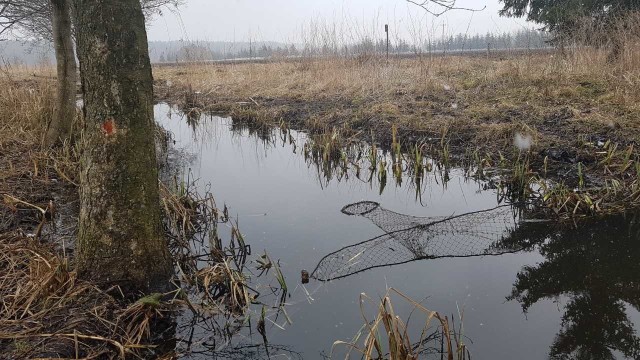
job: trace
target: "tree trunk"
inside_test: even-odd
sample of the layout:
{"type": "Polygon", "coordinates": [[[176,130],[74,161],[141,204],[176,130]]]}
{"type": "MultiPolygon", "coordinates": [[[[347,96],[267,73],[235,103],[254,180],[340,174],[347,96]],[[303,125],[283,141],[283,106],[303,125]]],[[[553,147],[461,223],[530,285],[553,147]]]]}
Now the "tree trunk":
{"type": "Polygon", "coordinates": [[[144,19],[139,0],[75,0],[78,51],[84,100],[85,127],[81,168],[80,201],[80,218],[78,244],[78,267],[81,275],[105,285],[117,284],[129,291],[157,292],[166,290],[173,268],[161,226],[157,163],[155,159],[152,75],[144,19]]]}
{"type": "Polygon", "coordinates": [[[72,35],[72,27],[70,9],[70,0],[50,0],[51,6],[51,11],[53,36],[57,66],[57,84],[58,82],[56,108],[53,118],[48,126],[45,142],[47,146],[52,146],[69,138],[71,132],[72,124],[76,115],[76,97],[77,65],[74,51],[72,35]]]}

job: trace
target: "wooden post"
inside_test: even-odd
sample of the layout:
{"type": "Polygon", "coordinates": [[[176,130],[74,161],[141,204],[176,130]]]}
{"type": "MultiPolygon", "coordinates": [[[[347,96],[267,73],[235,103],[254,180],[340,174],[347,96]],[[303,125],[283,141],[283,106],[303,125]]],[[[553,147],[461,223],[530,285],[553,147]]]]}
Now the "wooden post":
{"type": "Polygon", "coordinates": [[[446,51],[448,46],[448,41],[445,36],[445,25],[443,22],[442,27],[443,27],[442,36],[442,42],[443,52],[443,56],[446,55],[446,51]]]}
{"type": "Polygon", "coordinates": [[[386,42],[386,58],[388,64],[389,56],[389,33],[388,24],[385,24],[386,42]]]}

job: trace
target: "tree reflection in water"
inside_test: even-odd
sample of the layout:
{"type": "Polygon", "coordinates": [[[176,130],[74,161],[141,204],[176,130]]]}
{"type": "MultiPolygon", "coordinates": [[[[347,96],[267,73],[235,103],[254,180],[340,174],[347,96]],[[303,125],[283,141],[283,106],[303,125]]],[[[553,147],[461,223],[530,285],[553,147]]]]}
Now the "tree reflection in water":
{"type": "MultiPolygon", "coordinates": [[[[562,326],[550,349],[550,357],[554,359],[614,359],[619,356],[640,359],[640,340],[636,332],[636,325],[628,317],[627,310],[629,306],[640,312],[640,214],[586,220],[574,226],[549,226],[548,222],[522,221],[522,216],[509,226],[501,216],[476,218],[461,214],[459,223],[440,232],[436,225],[449,223],[452,218],[436,219],[417,218],[392,212],[382,208],[377,203],[363,202],[346,206],[342,211],[352,216],[354,206],[370,206],[354,214],[367,217],[385,233],[363,242],[348,246],[326,256],[321,260],[312,276],[320,280],[337,279],[374,268],[423,259],[442,257],[497,255],[520,251],[537,249],[546,259],[536,266],[526,266],[519,272],[511,294],[506,299],[520,302],[525,312],[542,299],[567,298],[562,319],[562,326]],[[436,254],[430,246],[438,236],[444,237],[448,246],[436,254]],[[416,248],[429,250],[427,255],[417,251],[416,248]],[[502,229],[493,223],[504,224],[502,229]]],[[[490,210],[486,214],[494,214],[495,210],[490,210]]]]}
{"type": "Polygon", "coordinates": [[[548,235],[548,240],[539,246],[545,261],[535,266],[527,266],[518,274],[512,293],[507,299],[519,301],[526,313],[539,300],[556,298],[562,296],[568,298],[562,319],[562,327],[550,348],[550,357],[556,359],[615,359],[617,354],[636,359],[640,357],[640,342],[633,323],[629,318],[626,310],[629,305],[640,312],[640,216],[616,216],[581,224],[574,228],[557,230],[548,235]]]}

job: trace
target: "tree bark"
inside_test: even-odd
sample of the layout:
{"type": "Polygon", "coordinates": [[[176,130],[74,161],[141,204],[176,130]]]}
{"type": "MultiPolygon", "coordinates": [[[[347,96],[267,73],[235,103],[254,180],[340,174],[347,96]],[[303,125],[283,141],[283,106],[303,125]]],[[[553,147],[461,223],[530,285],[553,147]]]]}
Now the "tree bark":
{"type": "Polygon", "coordinates": [[[80,214],[77,261],[80,275],[106,285],[119,285],[128,291],[157,292],[167,290],[172,270],[172,264],[161,226],[157,163],[155,158],[152,77],[144,19],[139,0],[75,0],[78,51],[84,100],[85,127],[81,165],[80,214]]]}
{"type": "Polygon", "coordinates": [[[70,8],[70,0],[51,0],[51,11],[53,36],[57,66],[57,95],[56,108],[52,119],[48,126],[45,142],[47,146],[52,146],[69,138],[71,134],[72,125],[76,115],[76,97],[77,65],[74,50],[72,35],[72,28],[70,8]]]}

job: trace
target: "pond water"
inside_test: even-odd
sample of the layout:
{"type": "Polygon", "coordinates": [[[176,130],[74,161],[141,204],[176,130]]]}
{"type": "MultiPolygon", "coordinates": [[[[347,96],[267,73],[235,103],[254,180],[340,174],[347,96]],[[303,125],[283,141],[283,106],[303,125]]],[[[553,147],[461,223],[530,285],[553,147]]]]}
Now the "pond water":
{"type": "MultiPolygon", "coordinates": [[[[441,217],[494,208],[499,205],[497,192],[486,184],[465,178],[462,170],[450,170],[446,183],[436,170],[427,174],[421,184],[419,197],[409,175],[403,175],[402,186],[390,181],[381,193],[379,183],[364,181],[354,176],[330,179],[302,154],[305,133],[291,131],[293,141],[280,139],[280,131],[258,134],[234,125],[231,119],[203,115],[195,123],[168,106],[161,104],[154,109],[158,123],[173,133],[177,148],[191,155],[185,171],[204,189],[208,183],[219,207],[227,204],[230,215],[238,218],[241,231],[253,250],[253,258],[266,251],[273,260],[278,259],[289,288],[286,309],[290,325],[284,316],[269,318],[266,331],[272,358],[320,359],[330,355],[335,340],[351,340],[363,325],[360,302],[361,292],[377,301],[391,286],[427,307],[459,322],[459,314],[463,313],[465,341],[474,359],[542,359],[550,356],[576,358],[639,357],[640,341],[636,334],[640,321],[640,226],[633,215],[617,216],[567,227],[548,222],[524,224],[507,248],[485,256],[476,250],[450,250],[455,257],[446,257],[446,249],[436,258],[371,269],[327,282],[312,279],[304,286],[300,280],[301,270],[313,271],[321,259],[341,248],[385,234],[381,229],[397,223],[421,221],[411,217],[441,217]],[[350,216],[340,211],[344,206],[361,201],[380,203],[374,216],[350,216]]],[[[201,358],[267,358],[258,347],[264,340],[255,330],[239,334],[246,351],[233,352],[233,344],[201,358]]],[[[491,213],[470,219],[469,227],[484,229],[483,224],[495,224],[495,216],[491,213]]],[[[413,308],[407,301],[394,298],[394,308],[399,314],[408,315],[413,308]]],[[[392,260],[401,248],[391,244],[376,265],[392,260]]],[[[422,319],[415,314],[410,330],[420,332],[422,319]]],[[[335,271],[327,270],[324,275],[350,275],[344,267],[335,271]]],[[[344,358],[345,346],[336,346],[333,358],[344,358]]],[[[487,233],[481,232],[466,234],[466,241],[487,233]]],[[[374,318],[373,306],[367,305],[367,317],[374,318]]],[[[446,237],[445,243],[459,241],[454,237],[446,237]]],[[[406,254],[399,254],[399,260],[406,260],[406,254]]]]}

